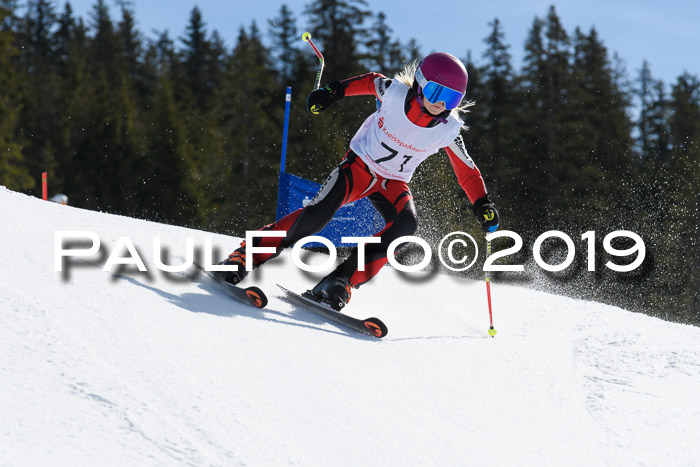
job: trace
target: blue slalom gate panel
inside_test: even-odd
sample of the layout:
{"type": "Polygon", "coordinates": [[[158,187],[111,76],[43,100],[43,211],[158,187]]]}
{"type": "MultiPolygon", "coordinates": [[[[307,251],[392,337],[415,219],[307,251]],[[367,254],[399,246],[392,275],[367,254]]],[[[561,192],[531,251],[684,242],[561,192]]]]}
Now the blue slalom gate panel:
{"type": "MultiPolygon", "coordinates": [[[[340,239],[344,236],[368,237],[372,236],[384,227],[384,221],[368,200],[364,198],[341,207],[331,221],[321,232],[317,234],[328,239],[337,247],[346,246],[352,246],[352,244],[343,244],[340,239]]],[[[281,172],[279,179],[279,185],[277,211],[277,220],[307,205],[322,186],[319,184],[286,172],[281,172]]],[[[321,246],[321,244],[310,243],[306,246],[321,246]]]]}
{"type": "MultiPolygon", "coordinates": [[[[344,236],[369,237],[380,231],[385,225],[384,221],[368,200],[365,198],[341,207],[329,224],[317,235],[324,237],[332,242],[336,247],[347,246],[352,246],[352,244],[343,244],[340,239],[344,236]]],[[[277,220],[307,205],[320,189],[321,185],[286,172],[286,158],[291,96],[291,87],[287,87],[285,99],[285,112],[279,182],[278,189],[277,220]]],[[[306,246],[323,246],[319,243],[310,243],[306,246]]]]}

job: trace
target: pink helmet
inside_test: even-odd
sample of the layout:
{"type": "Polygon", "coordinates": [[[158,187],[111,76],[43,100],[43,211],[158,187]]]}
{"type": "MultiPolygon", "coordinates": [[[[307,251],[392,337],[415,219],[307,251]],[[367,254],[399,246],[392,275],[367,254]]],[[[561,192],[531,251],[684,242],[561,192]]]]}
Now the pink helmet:
{"type": "Polygon", "coordinates": [[[466,93],[468,78],[467,70],[461,61],[451,54],[439,52],[430,54],[423,59],[418,68],[427,80],[437,83],[464,94],[466,93]]]}

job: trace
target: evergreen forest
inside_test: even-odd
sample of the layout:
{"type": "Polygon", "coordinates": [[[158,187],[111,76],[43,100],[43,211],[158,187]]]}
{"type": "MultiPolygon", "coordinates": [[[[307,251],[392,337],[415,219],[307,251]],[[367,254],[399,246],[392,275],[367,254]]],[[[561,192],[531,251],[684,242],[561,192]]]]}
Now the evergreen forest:
{"type": "MultiPolygon", "coordinates": [[[[49,194],[66,193],[72,206],[240,236],[275,220],[286,86],[293,88],[286,171],[320,183],[343,156],[354,133],[376,104],[371,96],[348,98],[323,115],[311,116],[304,107],[316,75],[318,60],[300,35],[308,30],[327,58],[322,83],[375,71],[391,77],[407,63],[433,51],[421,49],[419,37],[405,43],[395,38],[387,15],[372,12],[365,0],[310,0],[299,18],[284,4],[263,24],[239,24],[236,42],[228,45],[195,6],[179,33],[138,31],[131,3],[96,0],[87,18],[77,17],[69,2],[61,8],[52,0],[0,1],[0,186],[41,197],[41,172],[48,172],[49,194]]],[[[468,48],[446,51],[460,56],[469,69],[468,99],[477,103],[465,117],[469,129],[462,132],[467,148],[480,169],[501,216],[501,228],[517,232],[525,241],[521,252],[505,260],[526,265],[526,273],[497,273],[494,280],[528,283],[539,289],[605,302],[666,319],[700,325],[700,78],[685,72],[670,84],[654,77],[652,63],[634,64],[630,71],[594,29],[566,31],[553,6],[531,20],[521,68],[515,69],[506,30],[497,18],[484,18],[490,29],[483,56],[474,57],[468,48]],[[564,231],[576,243],[576,264],[557,274],[532,268],[532,246],[538,235],[550,230],[564,231]],[[646,244],[646,260],[629,274],[612,271],[604,263],[632,261],[606,255],[602,237],[616,229],[637,232],[646,244]],[[596,271],[587,270],[587,242],[580,236],[595,230],[596,271]]],[[[459,230],[482,236],[446,156],[441,152],[422,164],[411,185],[421,221],[419,235],[436,245],[444,234],[459,230]]],[[[564,243],[549,239],[541,251],[551,264],[561,263],[564,243]]],[[[617,238],[616,249],[630,248],[632,242],[617,238]]],[[[511,240],[495,241],[496,250],[510,247],[511,240]]]]}

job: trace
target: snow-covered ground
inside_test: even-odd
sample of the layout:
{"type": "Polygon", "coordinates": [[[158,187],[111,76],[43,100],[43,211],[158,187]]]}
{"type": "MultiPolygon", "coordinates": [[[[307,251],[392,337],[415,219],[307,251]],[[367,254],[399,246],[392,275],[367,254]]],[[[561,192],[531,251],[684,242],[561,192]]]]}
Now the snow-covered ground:
{"type": "Polygon", "coordinates": [[[553,466],[637,465],[674,466],[700,465],[700,328],[670,323],[609,306],[493,283],[494,323],[499,335],[490,339],[484,283],[443,276],[409,276],[388,268],[354,294],[346,313],[362,318],[377,315],[390,330],[383,341],[348,332],[282,300],[276,282],[303,292],[321,276],[298,272],[288,251],[249,278],[268,293],[271,302],[263,311],[232,301],[207,278],[159,272],[153,264],[153,237],[161,237],[175,265],[185,260],[185,237],[192,236],[197,246],[208,236],[224,254],[236,247],[238,239],[47,203],[0,188],[0,466],[123,466],[127,465],[318,466],[452,465],[553,466]],[[54,271],[55,231],[84,229],[98,233],[102,246],[99,255],[70,261],[64,273],[54,271]],[[101,269],[121,235],[131,238],[150,272],[143,273],[132,267],[110,273],[101,269]]]}

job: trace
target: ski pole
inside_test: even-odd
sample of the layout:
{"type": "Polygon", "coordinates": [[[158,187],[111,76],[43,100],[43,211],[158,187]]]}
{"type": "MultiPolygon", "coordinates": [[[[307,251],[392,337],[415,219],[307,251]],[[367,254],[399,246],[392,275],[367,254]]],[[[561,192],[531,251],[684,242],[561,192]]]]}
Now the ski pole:
{"type": "MultiPolygon", "coordinates": [[[[489,313],[490,323],[490,328],[488,333],[491,337],[495,337],[497,333],[493,325],[492,304],[491,300],[490,285],[490,278],[488,270],[485,270],[485,276],[487,295],[489,313]]],[[[491,251],[491,242],[487,239],[487,251],[486,258],[490,257],[491,251]]]]}
{"type": "Polygon", "coordinates": [[[319,89],[320,85],[321,77],[323,71],[324,65],[324,59],[322,54],[311,40],[311,34],[308,32],[306,32],[301,36],[304,41],[309,43],[314,51],[318,58],[320,63],[314,87],[314,90],[319,89]]]}

